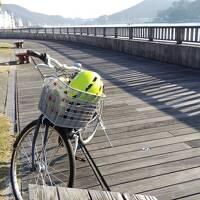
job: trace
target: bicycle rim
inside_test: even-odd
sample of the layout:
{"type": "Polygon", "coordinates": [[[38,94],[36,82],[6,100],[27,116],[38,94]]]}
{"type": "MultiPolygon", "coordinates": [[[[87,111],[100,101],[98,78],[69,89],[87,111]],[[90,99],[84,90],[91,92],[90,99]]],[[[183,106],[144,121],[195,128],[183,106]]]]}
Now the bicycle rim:
{"type": "Polygon", "coordinates": [[[81,143],[85,145],[89,143],[91,141],[95,134],[98,128],[99,124],[99,120],[98,118],[94,118],[85,128],[79,131],[80,139],[81,143]]]}
{"type": "Polygon", "coordinates": [[[28,185],[30,184],[45,185],[52,186],[73,187],[74,178],[75,174],[75,165],[74,158],[70,141],[64,134],[47,125],[41,125],[40,123],[40,128],[34,144],[35,144],[34,159],[34,166],[32,166],[32,159],[33,155],[32,147],[35,129],[37,124],[37,119],[25,127],[17,139],[15,143],[11,163],[11,181],[14,194],[17,199],[28,199],[28,185]],[[48,132],[45,145],[44,144],[44,140],[45,132],[48,128],[48,132]]]}

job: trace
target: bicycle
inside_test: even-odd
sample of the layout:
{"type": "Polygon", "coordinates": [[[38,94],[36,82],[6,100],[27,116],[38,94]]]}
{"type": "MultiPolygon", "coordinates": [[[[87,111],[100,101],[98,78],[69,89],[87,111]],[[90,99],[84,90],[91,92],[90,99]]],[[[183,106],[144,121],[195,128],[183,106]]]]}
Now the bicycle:
{"type": "Polygon", "coordinates": [[[102,127],[111,145],[112,145],[105,130],[105,127],[101,118],[103,108],[104,92],[99,96],[71,88],[65,81],[66,80],[71,81],[76,75],[76,74],[83,70],[80,64],[77,64],[71,67],[62,64],[58,61],[45,53],[41,54],[34,51],[28,50],[27,53],[29,56],[38,58],[45,63],[37,64],[34,61],[35,67],[40,74],[44,82],[41,95],[40,97],[39,108],[42,114],[38,118],[27,125],[21,132],[17,138],[13,146],[13,153],[12,153],[10,173],[11,177],[11,183],[14,195],[16,199],[22,199],[27,198],[28,184],[33,184],[55,186],[73,187],[75,176],[75,158],[76,152],[80,145],[84,145],[90,142],[94,136],[97,130],[99,125],[102,127]],[[55,70],[55,73],[47,76],[42,73],[42,70],[47,68],[51,68],[55,70]],[[72,146],[72,140],[74,144],[74,149],[72,146]]]}

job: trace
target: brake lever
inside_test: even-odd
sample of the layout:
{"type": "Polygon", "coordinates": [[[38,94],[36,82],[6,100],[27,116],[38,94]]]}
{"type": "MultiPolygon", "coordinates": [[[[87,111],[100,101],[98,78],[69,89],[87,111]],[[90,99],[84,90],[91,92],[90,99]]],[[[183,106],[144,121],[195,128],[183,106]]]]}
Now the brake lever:
{"type": "Polygon", "coordinates": [[[47,54],[45,52],[45,65],[46,63],[49,67],[54,69],[55,68],[54,65],[51,64],[50,59],[51,57],[47,54]]]}

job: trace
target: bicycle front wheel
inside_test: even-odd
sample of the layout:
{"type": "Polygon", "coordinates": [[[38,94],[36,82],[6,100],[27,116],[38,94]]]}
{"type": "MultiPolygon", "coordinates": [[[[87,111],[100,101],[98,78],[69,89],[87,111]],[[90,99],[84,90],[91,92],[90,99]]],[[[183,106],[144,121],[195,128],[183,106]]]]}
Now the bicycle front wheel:
{"type": "Polygon", "coordinates": [[[85,145],[89,143],[93,138],[98,128],[99,124],[99,119],[98,117],[94,117],[86,127],[79,131],[80,138],[80,142],[85,145]]]}
{"type": "Polygon", "coordinates": [[[22,131],[16,140],[12,156],[11,163],[11,182],[14,194],[16,199],[28,199],[28,185],[30,184],[45,185],[52,186],[73,187],[74,180],[75,176],[75,164],[74,157],[70,140],[66,135],[59,130],[46,123],[41,124],[37,119],[26,126],[22,131]],[[37,126],[39,129],[37,130],[37,126]]]}

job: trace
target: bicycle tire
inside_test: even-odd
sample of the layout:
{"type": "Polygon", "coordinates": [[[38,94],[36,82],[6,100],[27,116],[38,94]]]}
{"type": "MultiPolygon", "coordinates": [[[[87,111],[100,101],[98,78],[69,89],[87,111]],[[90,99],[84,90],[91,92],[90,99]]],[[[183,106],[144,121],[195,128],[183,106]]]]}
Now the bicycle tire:
{"type": "MultiPolygon", "coordinates": [[[[20,200],[28,198],[27,196],[28,190],[28,184],[37,184],[41,182],[40,177],[34,175],[32,170],[30,160],[32,157],[32,153],[31,146],[23,146],[23,141],[27,145],[32,145],[32,140],[30,139],[34,136],[33,132],[34,132],[39,119],[37,119],[28,124],[21,132],[17,138],[13,146],[13,151],[11,161],[10,175],[11,179],[11,184],[15,198],[20,200]],[[18,167],[22,169],[21,174],[17,171],[18,167]],[[23,178],[27,183],[23,183],[23,178]],[[19,152],[23,150],[25,152],[19,152]],[[19,160],[17,159],[19,155],[19,160]],[[27,138],[27,143],[26,141],[27,138]],[[23,177],[22,175],[23,172],[23,177]]],[[[50,126],[44,123],[45,124],[39,124],[43,127],[41,128],[49,126],[52,130],[52,135],[56,133],[58,138],[62,140],[62,144],[63,145],[59,146],[61,155],[52,147],[46,150],[54,150],[54,156],[49,154],[47,157],[53,160],[53,166],[51,160],[48,164],[46,164],[45,168],[51,169],[55,168],[55,163],[57,167],[62,167],[62,161],[64,162],[64,166],[67,166],[65,173],[57,171],[51,174],[50,175],[48,171],[48,177],[47,176],[47,172],[44,177],[45,181],[49,177],[51,184],[45,182],[46,185],[61,186],[61,184],[57,184],[58,180],[57,181],[53,180],[57,176],[61,175],[67,177],[66,182],[62,182],[65,184],[65,187],[73,187],[74,183],[75,175],[75,157],[73,154],[71,143],[69,138],[65,134],[55,127],[50,126]],[[62,158],[67,158],[67,162],[63,161],[62,158]],[[66,172],[68,172],[70,176],[66,176],[66,172]],[[65,154],[63,154],[63,149],[65,150],[65,154]],[[51,179],[50,176],[51,175],[51,179]]],[[[56,144],[55,137],[52,141],[52,145],[56,144]]],[[[47,141],[50,143],[50,136],[47,141]]],[[[37,173],[41,176],[41,171],[37,173]]],[[[45,150],[46,156],[48,151],[45,150]]],[[[45,183],[42,180],[43,185],[45,183]]],[[[42,131],[40,130],[39,134],[42,131]]],[[[39,142],[39,137],[38,140],[39,142]]]]}

